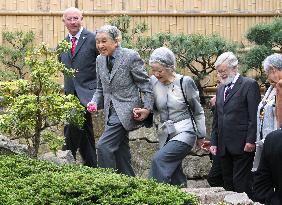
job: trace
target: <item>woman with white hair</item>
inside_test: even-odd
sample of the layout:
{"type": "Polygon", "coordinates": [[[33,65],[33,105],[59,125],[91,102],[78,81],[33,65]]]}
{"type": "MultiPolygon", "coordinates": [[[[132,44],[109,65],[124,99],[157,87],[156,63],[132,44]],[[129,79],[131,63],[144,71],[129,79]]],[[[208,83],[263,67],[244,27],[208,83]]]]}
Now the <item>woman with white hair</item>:
{"type": "Polygon", "coordinates": [[[159,137],[160,145],[160,150],[153,156],[149,177],[161,182],[185,187],[187,184],[187,180],[182,169],[182,161],[189,153],[197,140],[198,145],[202,144],[206,135],[205,118],[203,109],[200,103],[198,90],[192,78],[175,73],[176,63],[175,56],[171,50],[165,47],[161,47],[154,50],[151,55],[149,61],[152,73],[151,80],[153,87],[154,99],[156,111],[158,111],[160,115],[159,137]]]}
{"type": "Polygon", "coordinates": [[[268,80],[271,85],[267,90],[263,98],[258,107],[257,120],[257,132],[256,147],[256,151],[252,171],[256,171],[258,167],[260,159],[262,149],[265,138],[269,133],[279,128],[279,124],[278,119],[281,119],[278,114],[279,114],[277,107],[279,110],[279,106],[276,105],[278,101],[277,98],[277,86],[279,89],[278,83],[281,78],[282,80],[282,55],[277,53],[269,56],[263,61],[263,66],[264,70],[268,77],[268,80]]]}

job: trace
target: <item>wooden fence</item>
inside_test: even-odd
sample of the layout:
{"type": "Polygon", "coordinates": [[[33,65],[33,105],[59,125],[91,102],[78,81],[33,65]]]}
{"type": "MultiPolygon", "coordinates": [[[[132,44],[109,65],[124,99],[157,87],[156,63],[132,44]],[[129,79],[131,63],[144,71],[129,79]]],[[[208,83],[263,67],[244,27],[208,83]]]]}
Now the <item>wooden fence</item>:
{"type": "MultiPolygon", "coordinates": [[[[132,17],[131,26],[143,21],[148,24],[149,30],[143,34],[149,36],[161,32],[169,32],[175,34],[182,33],[189,34],[193,33],[206,34],[216,33],[227,39],[247,45],[248,43],[244,36],[248,28],[254,24],[272,21],[276,16],[282,16],[282,0],[0,0],[0,32],[5,31],[28,31],[33,30],[36,34],[36,43],[44,41],[52,47],[56,46],[58,42],[66,36],[67,32],[62,22],[62,15],[64,10],[69,7],[75,6],[83,11],[84,19],[83,23],[85,27],[92,31],[108,22],[111,17],[126,14],[132,17]]],[[[212,75],[210,80],[211,83],[215,82],[215,76],[212,75]]],[[[210,90],[206,89],[207,94],[213,93],[214,89],[210,90]]],[[[0,43],[2,43],[2,37],[0,34],[0,43]]]]}
{"type": "MultiPolygon", "coordinates": [[[[84,26],[90,30],[94,30],[104,24],[114,15],[129,14],[132,18],[131,25],[135,24],[139,22],[146,22],[149,26],[149,30],[143,35],[152,35],[159,32],[184,33],[188,34],[195,33],[206,34],[217,33],[227,39],[233,40],[237,42],[247,43],[244,35],[247,29],[252,25],[262,22],[269,22],[276,16],[280,16],[282,9],[282,0],[0,0],[0,32],[5,30],[12,31],[18,30],[27,31],[31,30],[35,32],[37,37],[37,42],[43,41],[54,47],[67,33],[61,20],[62,13],[67,7],[76,6],[82,10],[84,14],[84,26]]],[[[0,37],[0,44],[2,41],[2,37],[0,37]]]]}

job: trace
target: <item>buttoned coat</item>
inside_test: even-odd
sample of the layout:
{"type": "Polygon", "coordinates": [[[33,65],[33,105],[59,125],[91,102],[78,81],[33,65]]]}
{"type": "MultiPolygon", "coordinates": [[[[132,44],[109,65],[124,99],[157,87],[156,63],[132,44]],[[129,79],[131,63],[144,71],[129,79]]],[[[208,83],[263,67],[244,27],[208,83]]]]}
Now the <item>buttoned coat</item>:
{"type": "MultiPolygon", "coordinates": [[[[74,77],[70,77],[64,74],[64,88],[65,94],[76,94],[78,97],[82,105],[86,106],[88,102],[92,99],[96,86],[96,58],[98,54],[96,47],[95,33],[89,31],[84,28],[82,31],[77,43],[74,55],[72,57],[70,50],[68,52],[60,53],[59,60],[64,63],[67,68],[72,68],[77,70],[74,77]]],[[[70,40],[68,35],[65,40],[69,42],[70,40]]]]}
{"type": "Polygon", "coordinates": [[[148,75],[144,68],[144,63],[137,52],[133,50],[120,47],[117,47],[115,51],[115,56],[113,67],[110,74],[108,70],[106,60],[107,56],[99,55],[97,58],[96,64],[97,74],[97,88],[92,100],[92,102],[96,103],[99,109],[104,108],[105,119],[105,123],[107,123],[111,101],[123,126],[126,130],[132,130],[139,127],[141,123],[133,119],[133,108],[142,107],[152,110],[153,108],[153,95],[152,86],[148,75]],[[142,94],[142,100],[141,98],[140,91],[142,94]]]}
{"type": "Polygon", "coordinates": [[[216,101],[214,117],[213,123],[212,140],[212,145],[217,146],[217,154],[221,156],[225,155],[225,148],[227,148],[231,154],[238,155],[244,153],[244,148],[246,143],[254,144],[256,140],[257,122],[256,116],[257,112],[258,105],[260,101],[260,95],[259,86],[257,82],[251,78],[243,77],[240,75],[224,102],[224,92],[225,86],[223,85],[218,88],[216,96],[216,101]]]}

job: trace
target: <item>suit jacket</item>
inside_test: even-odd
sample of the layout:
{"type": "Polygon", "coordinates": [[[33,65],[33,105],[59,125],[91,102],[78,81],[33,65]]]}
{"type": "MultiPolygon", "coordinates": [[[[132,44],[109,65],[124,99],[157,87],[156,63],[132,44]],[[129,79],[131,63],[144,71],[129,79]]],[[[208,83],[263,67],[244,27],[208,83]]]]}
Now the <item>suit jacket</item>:
{"type": "Polygon", "coordinates": [[[240,75],[226,99],[224,102],[224,90],[225,86],[223,85],[218,88],[216,96],[216,101],[214,117],[213,122],[212,141],[212,145],[217,146],[217,151],[218,155],[223,156],[225,152],[226,147],[231,154],[244,154],[244,147],[246,143],[250,143],[254,144],[256,140],[257,123],[256,118],[257,108],[260,101],[260,94],[259,87],[258,83],[254,80],[240,75]]]}
{"type": "MultiPolygon", "coordinates": [[[[98,54],[96,47],[95,34],[88,31],[84,28],[82,31],[80,36],[78,40],[74,56],[72,56],[70,51],[60,54],[59,59],[62,63],[64,63],[67,68],[72,68],[77,70],[75,77],[70,77],[64,74],[64,88],[65,94],[73,94],[77,95],[81,103],[85,106],[91,100],[95,90],[96,86],[96,58],[98,54]]],[[[64,39],[70,42],[69,36],[64,39]]]]}
{"type": "Polygon", "coordinates": [[[148,75],[144,68],[144,64],[138,53],[130,49],[118,47],[114,53],[115,61],[111,73],[108,70],[106,60],[106,56],[98,55],[96,64],[97,72],[97,88],[92,100],[92,102],[96,103],[99,109],[104,108],[105,120],[105,124],[107,123],[111,101],[123,126],[126,130],[132,130],[140,126],[140,122],[135,121],[133,118],[133,108],[138,107],[144,107],[150,110],[153,110],[153,95],[152,86],[148,75]],[[144,94],[141,100],[140,92],[144,94]]]}
{"type": "Polygon", "coordinates": [[[282,173],[281,175],[282,165],[281,161],[282,157],[282,130],[280,129],[275,131],[274,131],[267,135],[264,145],[259,166],[257,171],[255,172],[254,179],[254,183],[253,185],[254,189],[255,199],[261,203],[265,203],[267,205],[282,205],[282,173]]]}

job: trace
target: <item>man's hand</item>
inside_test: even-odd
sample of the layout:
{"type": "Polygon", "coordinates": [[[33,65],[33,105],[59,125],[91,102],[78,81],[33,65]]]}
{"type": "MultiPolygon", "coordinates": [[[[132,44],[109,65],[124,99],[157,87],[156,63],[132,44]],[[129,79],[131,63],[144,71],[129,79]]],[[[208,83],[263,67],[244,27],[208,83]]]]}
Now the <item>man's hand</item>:
{"type": "Polygon", "coordinates": [[[146,119],[150,113],[150,111],[148,109],[144,108],[133,108],[133,118],[137,121],[142,121],[146,119]]]}
{"type": "Polygon", "coordinates": [[[255,144],[247,143],[246,142],[244,149],[245,152],[254,152],[256,147],[256,145],[255,144]]]}

